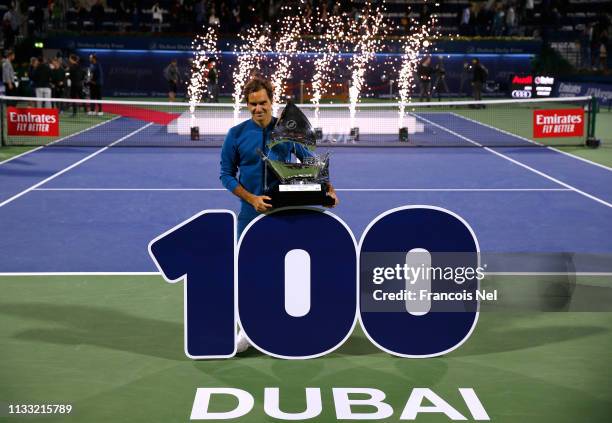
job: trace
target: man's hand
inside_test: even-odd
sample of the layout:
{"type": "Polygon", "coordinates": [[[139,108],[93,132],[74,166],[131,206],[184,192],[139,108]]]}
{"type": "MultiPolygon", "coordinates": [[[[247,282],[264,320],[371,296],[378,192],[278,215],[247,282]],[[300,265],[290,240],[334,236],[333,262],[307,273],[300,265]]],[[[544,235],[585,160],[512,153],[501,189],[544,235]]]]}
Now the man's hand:
{"type": "Polygon", "coordinates": [[[334,204],[326,207],[331,208],[335,207],[339,204],[339,200],[333,187],[334,186],[329,185],[329,188],[326,195],[334,199],[334,204]]]}
{"type": "Polygon", "coordinates": [[[253,196],[250,202],[250,204],[254,207],[257,212],[262,213],[266,212],[267,211],[272,208],[272,204],[266,203],[266,201],[270,201],[272,199],[268,196],[263,195],[261,196],[253,196]]]}
{"type": "Polygon", "coordinates": [[[272,208],[272,205],[265,202],[271,200],[271,198],[265,195],[259,196],[253,194],[247,191],[242,185],[238,185],[232,192],[237,196],[251,205],[257,212],[262,213],[267,211],[272,208]]]}

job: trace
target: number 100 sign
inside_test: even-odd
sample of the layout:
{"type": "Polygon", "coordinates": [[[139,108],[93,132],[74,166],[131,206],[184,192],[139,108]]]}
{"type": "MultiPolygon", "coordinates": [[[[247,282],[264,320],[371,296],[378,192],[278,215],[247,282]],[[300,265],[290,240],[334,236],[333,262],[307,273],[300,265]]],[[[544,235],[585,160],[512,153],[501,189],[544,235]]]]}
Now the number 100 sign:
{"type": "MultiPolygon", "coordinates": [[[[370,295],[380,282],[372,277],[372,269],[389,269],[389,257],[403,257],[409,263],[412,252],[420,251],[419,257],[434,257],[437,252],[460,253],[461,263],[454,259],[437,258],[436,266],[478,267],[479,246],[474,232],[462,218],[447,210],[431,206],[405,206],[384,212],[369,223],[358,243],[346,223],[331,212],[308,208],[281,209],[253,220],[236,240],[236,216],[229,210],[205,210],[154,239],[149,245],[149,253],[167,282],[184,281],[184,310],[185,354],[195,359],[232,357],[236,352],[236,331],[238,323],[253,346],[267,355],[288,359],[303,359],[320,357],[337,349],[346,341],[358,322],[369,340],[380,349],[396,356],[418,358],[438,356],[454,350],[467,340],[474,329],[478,318],[478,300],[469,303],[460,310],[438,310],[430,304],[419,310],[411,310],[407,302],[398,308],[395,300],[392,307],[372,308],[370,295]],[[447,259],[454,263],[440,263],[447,259]]],[[[452,281],[423,280],[405,288],[442,292],[457,291],[457,284],[452,281]]],[[[461,291],[473,294],[478,290],[478,281],[461,286],[461,291]]]]}

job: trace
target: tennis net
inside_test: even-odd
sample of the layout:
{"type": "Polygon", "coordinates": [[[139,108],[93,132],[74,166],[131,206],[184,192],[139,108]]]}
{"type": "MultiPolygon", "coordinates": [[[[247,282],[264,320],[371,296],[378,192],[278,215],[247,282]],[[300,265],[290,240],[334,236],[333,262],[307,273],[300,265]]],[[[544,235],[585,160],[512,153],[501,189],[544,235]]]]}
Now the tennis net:
{"type": "MultiPolygon", "coordinates": [[[[595,112],[591,97],[565,97],[561,98],[533,99],[407,103],[401,112],[400,103],[359,103],[353,114],[349,104],[325,104],[316,108],[311,104],[299,105],[316,129],[319,144],[332,147],[412,147],[463,147],[548,146],[581,145],[594,134],[595,112]]],[[[199,104],[191,111],[188,103],[176,102],[50,99],[0,96],[2,119],[2,144],[7,145],[113,146],[220,147],[229,128],[251,117],[244,103],[237,109],[231,103],[215,103],[199,104]]]]}

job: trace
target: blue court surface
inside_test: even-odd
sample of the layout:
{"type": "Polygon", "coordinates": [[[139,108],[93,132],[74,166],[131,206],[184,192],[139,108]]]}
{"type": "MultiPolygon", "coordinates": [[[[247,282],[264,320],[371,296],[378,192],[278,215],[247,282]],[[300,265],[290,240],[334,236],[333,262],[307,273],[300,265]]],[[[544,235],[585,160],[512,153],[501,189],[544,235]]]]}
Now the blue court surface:
{"type": "MultiPolygon", "coordinates": [[[[612,170],[548,148],[526,146],[505,147],[522,142],[518,138],[455,115],[452,130],[443,128],[449,117],[444,114],[422,113],[417,118],[436,123],[437,135],[456,142],[458,146],[499,140],[496,147],[452,148],[332,148],[331,177],[342,203],[332,211],[348,224],[358,239],[369,222],[385,210],[406,205],[431,205],[445,208],[462,216],[472,227],[484,252],[515,253],[569,253],[607,255],[612,252],[612,170]]],[[[222,188],[219,181],[219,148],[146,147],[139,148],[71,147],[57,146],[38,149],[0,164],[0,273],[89,272],[157,272],[146,250],[148,243],[156,236],[204,209],[229,209],[238,212],[238,199],[222,188]]],[[[103,131],[107,144],[128,145],[151,139],[160,129],[150,123],[122,118],[90,130],[103,131]]],[[[612,270],[600,264],[576,269],[583,272],[608,272],[612,270]]],[[[507,272],[521,272],[521,268],[498,269],[507,272]]],[[[77,137],[93,136],[88,130],[77,137]]]]}

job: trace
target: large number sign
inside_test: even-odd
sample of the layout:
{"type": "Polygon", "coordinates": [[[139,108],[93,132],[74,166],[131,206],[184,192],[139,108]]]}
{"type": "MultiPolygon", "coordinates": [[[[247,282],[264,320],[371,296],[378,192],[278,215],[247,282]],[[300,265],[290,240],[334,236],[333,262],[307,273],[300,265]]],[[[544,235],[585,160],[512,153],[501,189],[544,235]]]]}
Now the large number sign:
{"type": "Polygon", "coordinates": [[[478,244],[473,231],[463,219],[449,211],[432,206],[406,206],[383,213],[371,222],[358,243],[346,223],[330,212],[307,208],[282,209],[259,217],[249,224],[236,243],[236,216],[228,210],[206,210],[154,239],[149,246],[149,253],[168,282],[185,281],[185,353],[192,358],[232,357],[235,353],[236,324],[240,325],[254,347],[271,356],[288,359],[315,358],[329,353],[346,342],[358,320],[371,342],[384,351],[402,357],[432,357],[451,351],[467,340],[476,325],[478,310],[478,244]],[[440,298],[461,298],[462,301],[436,301],[440,298]]]}

